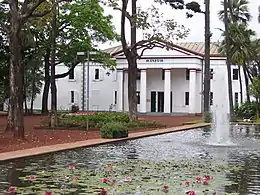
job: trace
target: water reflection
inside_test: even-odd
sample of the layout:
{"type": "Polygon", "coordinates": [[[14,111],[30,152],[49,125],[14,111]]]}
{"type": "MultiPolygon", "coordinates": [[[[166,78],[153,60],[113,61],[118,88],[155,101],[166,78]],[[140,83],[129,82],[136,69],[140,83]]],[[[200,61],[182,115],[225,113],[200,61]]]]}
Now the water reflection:
{"type": "Polygon", "coordinates": [[[230,132],[232,139],[238,145],[234,147],[218,147],[205,145],[210,135],[210,129],[206,128],[151,137],[123,142],[116,144],[101,145],[97,147],[78,149],[71,151],[62,152],[57,154],[46,155],[28,159],[17,160],[0,165],[0,191],[6,189],[9,183],[16,186],[22,185],[18,178],[24,174],[22,170],[25,166],[30,166],[31,170],[31,174],[35,174],[40,170],[51,170],[60,167],[66,167],[71,164],[81,167],[92,169],[100,166],[104,163],[106,163],[128,159],[139,159],[152,161],[175,160],[180,160],[188,157],[192,157],[201,161],[205,160],[235,166],[239,169],[232,171],[225,176],[237,184],[224,188],[227,193],[235,192],[241,194],[260,194],[260,126],[249,125],[251,126],[234,126],[230,132]]]}

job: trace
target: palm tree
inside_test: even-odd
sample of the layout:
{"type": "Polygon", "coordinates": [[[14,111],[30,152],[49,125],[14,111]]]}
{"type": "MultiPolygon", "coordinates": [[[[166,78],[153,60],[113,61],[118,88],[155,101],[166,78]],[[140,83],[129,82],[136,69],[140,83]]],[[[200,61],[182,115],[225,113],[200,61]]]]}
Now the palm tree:
{"type": "MultiPolygon", "coordinates": [[[[248,24],[248,23],[252,18],[251,13],[250,15],[248,5],[250,3],[246,0],[230,0],[230,2],[228,12],[228,16],[229,24],[231,21],[235,23],[239,23],[248,24]]],[[[220,10],[218,13],[219,19],[224,22],[224,10],[220,10]]],[[[224,3],[222,0],[221,4],[224,8],[224,3]]]]}
{"type": "MultiPolygon", "coordinates": [[[[227,29],[232,32],[226,34],[228,34],[228,36],[232,36],[231,40],[227,39],[225,40],[229,40],[229,44],[223,44],[229,47],[233,47],[233,49],[229,51],[228,51],[230,59],[230,63],[236,64],[243,65],[243,69],[246,82],[247,100],[248,101],[250,101],[248,91],[248,74],[245,74],[245,68],[246,70],[245,63],[246,65],[245,60],[249,57],[248,53],[251,49],[252,48],[248,47],[248,42],[246,45],[247,40],[251,38],[249,34],[253,31],[245,31],[245,29],[248,23],[251,19],[252,17],[249,11],[248,4],[250,3],[246,0],[226,0],[223,2],[222,0],[221,4],[224,6],[224,10],[220,10],[218,14],[220,20],[222,20],[225,24],[225,28],[229,28],[227,29]],[[232,23],[244,25],[242,26],[238,26],[232,25],[234,26],[229,27],[232,23]],[[236,47],[241,47],[237,51],[236,47]],[[243,43],[241,46],[241,42],[243,43]],[[243,61],[243,63],[240,62],[243,61]],[[231,44],[233,45],[228,45],[231,44]]],[[[240,93],[241,103],[243,99],[242,91],[241,70],[240,72],[241,67],[239,65],[239,73],[240,89],[240,93]]],[[[233,86],[229,86],[230,89],[233,86]]],[[[229,99],[232,100],[231,96],[229,99]]],[[[228,75],[229,77],[232,75],[228,75]]],[[[232,91],[231,89],[230,92],[232,91]]]]}
{"type": "MultiPolygon", "coordinates": [[[[255,32],[250,29],[249,30],[245,24],[231,23],[233,24],[229,24],[230,38],[230,43],[231,63],[233,64],[237,64],[242,65],[243,70],[245,78],[247,97],[247,101],[250,101],[248,90],[248,84],[249,84],[248,80],[247,67],[246,63],[253,58],[255,52],[254,51],[253,47],[252,36],[255,36],[255,32]]],[[[242,88],[241,67],[242,66],[238,66],[239,70],[240,93],[240,97],[242,103],[243,101],[242,88]]],[[[219,49],[221,53],[226,54],[226,43],[227,42],[223,41],[219,49]]]]}

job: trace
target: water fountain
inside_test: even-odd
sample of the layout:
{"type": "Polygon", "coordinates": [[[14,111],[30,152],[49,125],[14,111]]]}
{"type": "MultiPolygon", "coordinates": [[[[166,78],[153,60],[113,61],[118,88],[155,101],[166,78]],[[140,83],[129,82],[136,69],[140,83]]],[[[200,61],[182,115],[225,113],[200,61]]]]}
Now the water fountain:
{"type": "Polygon", "coordinates": [[[212,114],[212,126],[211,124],[212,132],[209,140],[209,144],[211,145],[222,146],[230,146],[235,145],[231,140],[229,135],[230,131],[230,121],[228,112],[226,110],[226,106],[225,108],[224,104],[218,104],[213,107],[212,114]]]}
{"type": "MultiPolygon", "coordinates": [[[[228,97],[228,90],[227,86],[223,86],[223,80],[226,80],[226,75],[222,74],[218,74],[215,76],[219,78],[215,79],[212,80],[212,84],[214,87],[214,94],[212,110],[212,126],[211,124],[212,131],[211,136],[209,140],[209,145],[222,146],[230,146],[235,145],[231,140],[229,135],[230,133],[230,124],[229,109],[229,105],[227,97],[228,97]]],[[[216,73],[221,73],[221,71],[216,71],[216,73]]]]}

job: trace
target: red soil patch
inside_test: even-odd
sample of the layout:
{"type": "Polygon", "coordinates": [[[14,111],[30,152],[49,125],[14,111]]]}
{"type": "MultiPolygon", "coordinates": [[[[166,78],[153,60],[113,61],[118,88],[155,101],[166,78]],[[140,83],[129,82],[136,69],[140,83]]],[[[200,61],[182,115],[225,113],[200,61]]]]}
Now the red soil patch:
{"type": "MultiPolygon", "coordinates": [[[[90,139],[100,138],[100,132],[97,130],[81,131],[73,130],[50,130],[34,129],[34,126],[40,125],[42,120],[46,120],[44,116],[25,116],[24,120],[25,124],[25,140],[17,140],[12,138],[12,133],[5,133],[6,120],[6,116],[0,116],[0,153],[18,150],[32,148],[42,146],[52,145],[64,143],[68,143],[77,141],[81,141],[85,140],[90,139]]],[[[184,122],[201,119],[200,117],[188,116],[183,117],[171,116],[141,116],[146,120],[152,120],[157,122],[161,124],[164,124],[168,126],[180,126],[184,122]]],[[[143,131],[152,130],[150,129],[139,129],[138,132],[143,131]]]]}

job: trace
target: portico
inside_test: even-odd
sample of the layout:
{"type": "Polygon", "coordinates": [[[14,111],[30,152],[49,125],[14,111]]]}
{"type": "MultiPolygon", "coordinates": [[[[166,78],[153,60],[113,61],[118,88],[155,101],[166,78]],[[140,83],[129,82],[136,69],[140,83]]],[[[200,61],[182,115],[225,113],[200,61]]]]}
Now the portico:
{"type": "MultiPolygon", "coordinates": [[[[144,49],[140,47],[137,52],[141,58],[137,60],[138,76],[137,81],[137,94],[138,104],[137,108],[139,113],[146,113],[155,112],[168,114],[175,113],[193,114],[202,113],[203,96],[203,80],[204,58],[204,43],[186,43],[170,44],[164,47],[157,40],[153,44],[158,46],[151,49],[144,49]]],[[[128,63],[122,50],[113,48],[114,54],[117,64],[118,99],[116,107],[117,111],[122,112],[120,111],[128,112],[128,72],[127,74],[128,63]]],[[[211,43],[211,68],[214,73],[214,79],[212,76],[211,89],[211,106],[213,97],[215,85],[226,84],[224,79],[219,80],[220,76],[226,73],[226,58],[218,53],[218,45],[211,43]]],[[[227,96],[227,91],[223,89],[223,94],[227,96]]]]}
{"type": "MultiPolygon", "coordinates": [[[[199,94],[201,90],[198,81],[201,76],[200,71],[196,69],[176,68],[169,68],[165,69],[161,68],[148,68],[144,69],[139,69],[137,81],[138,112],[142,113],[153,112],[158,112],[162,113],[169,114],[173,112],[183,112],[193,114],[200,113],[200,106],[196,105],[196,101],[200,99],[200,94],[199,94]]],[[[127,97],[127,78],[128,76],[126,68],[125,70],[118,70],[118,82],[119,86],[118,91],[118,111],[127,111],[128,106],[127,97]]]]}

